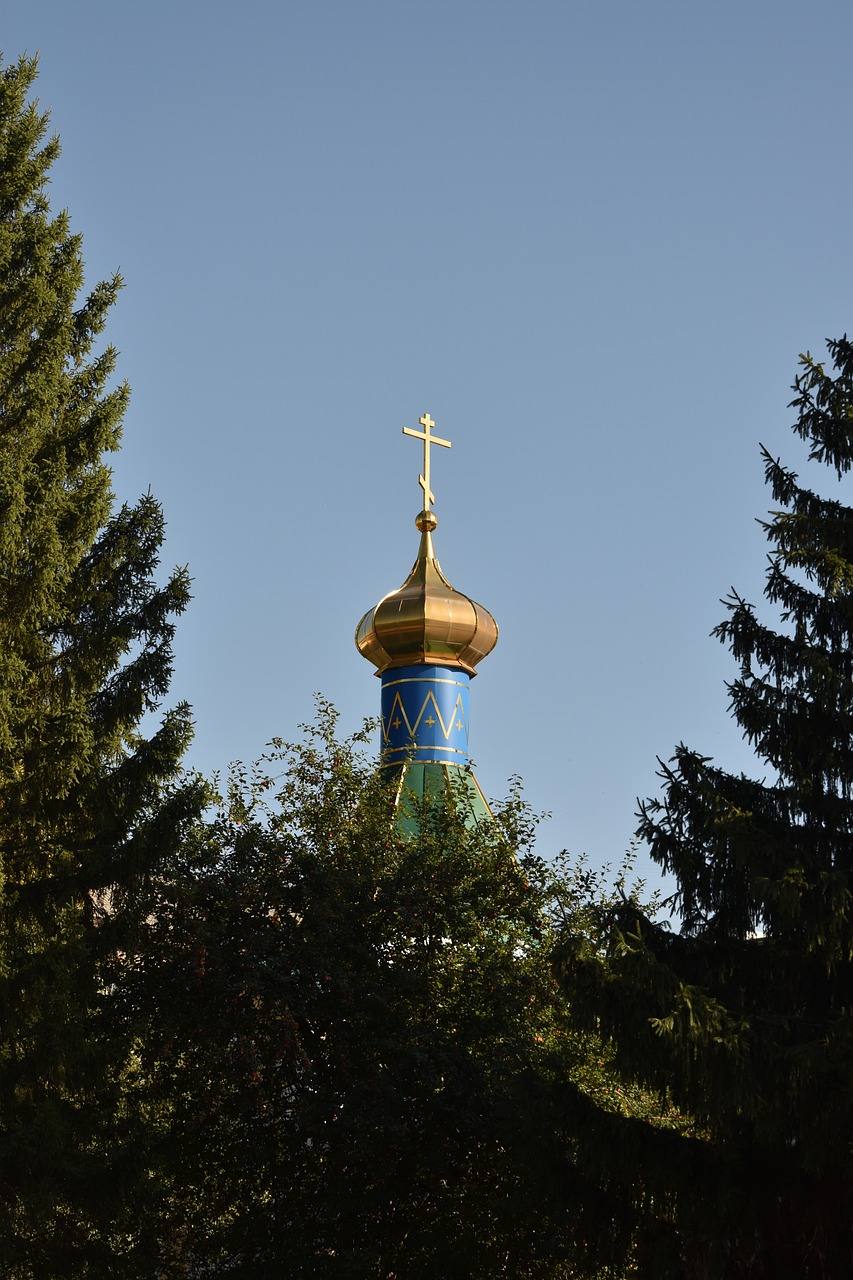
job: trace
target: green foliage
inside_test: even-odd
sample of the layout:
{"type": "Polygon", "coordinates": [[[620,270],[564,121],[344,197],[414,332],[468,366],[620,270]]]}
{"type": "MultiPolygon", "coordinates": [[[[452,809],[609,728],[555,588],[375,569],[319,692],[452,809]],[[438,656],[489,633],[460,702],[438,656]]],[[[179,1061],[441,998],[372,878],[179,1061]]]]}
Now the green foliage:
{"type": "Polygon", "coordinates": [[[552,1277],[589,1274],[624,1255],[631,1241],[613,1220],[618,1207],[580,1174],[573,1155],[579,1139],[565,1125],[566,1092],[584,1097],[584,1080],[605,1081],[599,1043],[572,1031],[550,974],[551,910],[579,911],[576,883],[554,876],[529,852],[535,823],[517,793],[496,810],[494,824],[470,823],[463,786],[454,800],[428,795],[418,806],[418,834],[402,839],[393,821],[393,786],[364,754],[364,734],[341,743],[330,707],[324,707],[303,743],[277,747],[254,769],[237,768],[215,813],[197,826],[174,876],[164,884],[127,998],[131,1023],[147,1008],[150,1020],[139,1050],[138,1105],[157,1120],[161,1136],[149,1152],[153,1195],[136,1257],[141,1270],[169,1257],[169,1275],[422,1277],[515,1275],[552,1277]],[[158,1242],[145,1263],[145,1240],[158,1242]]]}
{"type": "MultiPolygon", "coordinates": [[[[842,1277],[853,1271],[853,1165],[848,1135],[853,1123],[853,842],[853,507],[802,487],[796,475],[764,451],[766,476],[778,508],[764,525],[770,545],[765,596],[778,611],[776,627],[761,621],[753,606],[735,593],[717,633],[739,662],[740,674],[729,686],[733,714],[770,776],[761,782],[728,774],[683,745],[662,769],[664,796],[642,805],[640,830],[657,862],[676,879],[681,933],[667,933],[628,903],[611,915],[607,955],[592,953],[580,937],[565,934],[560,961],[561,980],[579,1018],[600,1028],[614,1045],[614,1063],[624,1078],[667,1093],[679,1108],[696,1116],[697,1136],[683,1143],[675,1161],[668,1133],[604,1175],[606,1186],[628,1177],[654,1196],[678,1231],[670,1275],[842,1277]]],[[[853,347],[845,338],[829,344],[832,370],[805,355],[795,384],[796,432],[810,443],[810,456],[845,476],[853,460],[853,347]]]]}
{"type": "Polygon", "coordinates": [[[275,749],[256,769],[236,772],[212,813],[199,817],[208,790],[178,774],[191,723],[185,706],[167,714],[148,738],[142,728],[168,689],[174,621],[189,599],[186,572],[157,579],[163,515],[151,495],[114,513],[105,454],[117,447],[129,389],[113,382],[116,352],[98,342],[121,283],[118,276],[85,292],[81,244],[65,213],[52,214],[44,189],[59,146],[30,96],[36,63],[26,59],[0,70],[0,771],[0,1248],[9,1280],[50,1280],[54,1277],[351,1276],[379,1277],[619,1275],[633,1239],[623,1204],[585,1175],[581,1152],[599,1132],[590,1117],[674,1123],[665,1106],[619,1084],[598,1038],[572,1029],[548,965],[556,916],[588,925],[585,871],[556,877],[530,853],[534,821],[516,793],[486,826],[472,821],[465,796],[413,798],[417,837],[402,839],[391,814],[391,788],[354,742],[338,743],[329,707],[305,744],[275,749]]]}
{"type": "Polygon", "coordinates": [[[4,1276],[109,1275],[120,1202],[113,1193],[133,1173],[120,1118],[121,1079],[126,1058],[126,1030],[119,1037],[108,996],[119,954],[130,950],[145,909],[146,882],[178,840],[183,824],[199,807],[195,784],[167,793],[191,730],[186,707],[170,712],[148,740],[139,731],[140,720],[167,691],[174,618],[187,605],[189,580],[181,570],[159,586],[154,577],[163,531],[162,513],[150,495],[111,515],[110,473],[102,455],[116,448],[129,390],[111,384],[116,352],[96,345],[120,285],[118,276],[83,295],[81,243],[64,212],[53,216],[44,191],[59,142],[46,139],[47,119],[29,99],[36,62],[25,58],[0,70],[0,719],[0,1236],[4,1276]]]}

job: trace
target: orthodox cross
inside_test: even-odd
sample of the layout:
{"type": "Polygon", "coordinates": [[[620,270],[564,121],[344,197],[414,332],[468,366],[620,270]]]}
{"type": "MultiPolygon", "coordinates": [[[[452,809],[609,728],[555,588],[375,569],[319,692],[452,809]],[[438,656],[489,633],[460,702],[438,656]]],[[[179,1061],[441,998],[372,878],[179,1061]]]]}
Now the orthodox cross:
{"type": "Polygon", "coordinates": [[[424,510],[430,510],[430,505],[435,499],[430,487],[430,445],[435,445],[450,448],[451,442],[432,435],[431,431],[435,424],[428,412],[418,420],[423,429],[419,431],[405,427],[401,430],[406,434],[424,441],[424,465],[423,474],[419,476],[419,483],[424,493],[424,510]]]}

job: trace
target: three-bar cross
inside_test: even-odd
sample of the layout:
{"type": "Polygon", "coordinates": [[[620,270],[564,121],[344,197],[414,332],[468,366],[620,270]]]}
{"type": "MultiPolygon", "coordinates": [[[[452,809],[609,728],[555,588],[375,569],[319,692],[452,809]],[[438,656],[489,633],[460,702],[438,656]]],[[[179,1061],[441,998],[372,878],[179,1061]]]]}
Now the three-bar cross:
{"type": "Polygon", "coordinates": [[[432,435],[432,429],[435,425],[429,414],[427,413],[418,420],[424,431],[419,431],[406,427],[402,429],[403,433],[422,440],[424,444],[424,463],[423,474],[419,476],[419,483],[424,493],[424,510],[430,510],[430,505],[435,499],[430,487],[430,445],[435,445],[450,448],[451,442],[432,435]]]}

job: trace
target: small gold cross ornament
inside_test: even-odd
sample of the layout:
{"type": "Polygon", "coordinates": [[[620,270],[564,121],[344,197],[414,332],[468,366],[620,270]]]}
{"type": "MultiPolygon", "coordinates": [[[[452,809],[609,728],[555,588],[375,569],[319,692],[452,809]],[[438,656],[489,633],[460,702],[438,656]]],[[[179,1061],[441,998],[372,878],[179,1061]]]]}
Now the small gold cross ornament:
{"type": "Polygon", "coordinates": [[[424,463],[423,474],[419,476],[419,483],[424,493],[424,510],[429,511],[430,505],[435,499],[430,487],[430,445],[435,445],[450,448],[451,442],[432,435],[431,431],[435,424],[428,412],[418,420],[423,429],[419,431],[406,427],[402,429],[403,433],[422,440],[424,444],[424,463]]]}

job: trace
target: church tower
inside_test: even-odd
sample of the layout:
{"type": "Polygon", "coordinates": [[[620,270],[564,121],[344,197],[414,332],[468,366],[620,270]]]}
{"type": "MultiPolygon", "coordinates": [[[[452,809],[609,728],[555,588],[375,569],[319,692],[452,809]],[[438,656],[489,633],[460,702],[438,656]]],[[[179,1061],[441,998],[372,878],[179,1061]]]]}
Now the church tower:
{"type": "Polygon", "coordinates": [[[431,446],[451,448],[451,442],[431,434],[435,424],[428,413],[419,419],[421,431],[405,427],[402,432],[423,442],[424,465],[418,481],[423,492],[423,508],[414,522],[421,535],[417,558],[409,576],[399,589],[388,594],[361,619],[356,631],[356,644],[361,654],[376,667],[382,682],[381,707],[382,764],[398,775],[397,798],[399,825],[404,831],[415,823],[406,797],[418,798],[448,790],[463,798],[474,821],[489,818],[489,807],[470,767],[468,752],[469,687],[478,663],[493,650],[499,633],[490,611],[453,588],[442,572],[431,539],[437,526],[431,482],[431,446]]]}

